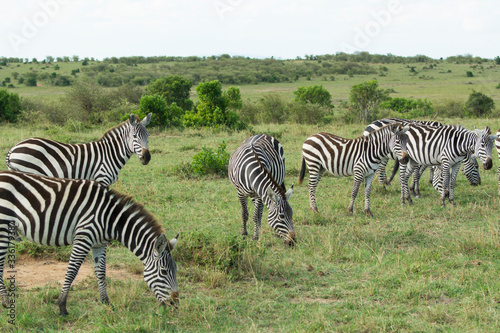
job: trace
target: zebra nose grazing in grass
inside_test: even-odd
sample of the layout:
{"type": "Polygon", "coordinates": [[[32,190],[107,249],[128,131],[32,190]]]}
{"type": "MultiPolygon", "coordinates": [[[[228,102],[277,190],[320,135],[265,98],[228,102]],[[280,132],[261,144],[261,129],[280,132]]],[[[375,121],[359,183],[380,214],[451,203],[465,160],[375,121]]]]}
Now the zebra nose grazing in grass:
{"type": "Polygon", "coordinates": [[[0,222],[0,294],[4,308],[10,303],[3,277],[5,259],[12,234],[16,231],[28,240],[42,245],[55,246],[73,245],[63,286],[57,303],[62,317],[68,314],[66,305],[70,288],[87,254],[92,250],[94,268],[101,302],[106,304],[110,303],[106,287],[106,245],[113,240],[120,242],[138,257],[144,265],[144,279],[160,303],[174,301],[178,298],[178,289],[176,279],[177,268],[172,253],[177,241],[177,237],[168,241],[161,225],[142,205],[133,201],[131,197],[120,194],[99,182],[87,180],[62,179],[12,171],[0,172],[1,217],[0,222]]]}
{"type": "Polygon", "coordinates": [[[246,237],[247,233],[248,210],[247,203],[249,196],[254,204],[253,222],[255,226],[253,240],[258,240],[264,204],[268,207],[268,222],[278,236],[288,245],[295,242],[295,231],[293,225],[293,212],[288,202],[293,190],[293,184],[287,192],[284,185],[285,170],[285,160],[283,147],[276,138],[262,134],[247,138],[231,156],[228,167],[229,179],[237,191],[241,207],[242,221],[242,235],[246,237]]]}
{"type": "Polygon", "coordinates": [[[486,162],[482,164],[484,165],[483,166],[484,170],[490,170],[492,167],[492,160],[491,158],[487,158],[486,162]]]}
{"type": "Polygon", "coordinates": [[[148,149],[142,149],[141,157],[140,160],[143,165],[147,165],[150,161],[151,159],[151,155],[148,149]]]}

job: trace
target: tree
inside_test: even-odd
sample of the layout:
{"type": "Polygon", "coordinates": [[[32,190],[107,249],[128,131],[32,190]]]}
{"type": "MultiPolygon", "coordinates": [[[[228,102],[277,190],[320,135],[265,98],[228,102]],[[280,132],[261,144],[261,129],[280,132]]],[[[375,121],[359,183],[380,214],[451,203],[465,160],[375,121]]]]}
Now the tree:
{"type": "Polygon", "coordinates": [[[165,98],[168,106],[175,102],[177,106],[182,108],[184,110],[191,110],[193,107],[193,102],[190,98],[190,91],[192,86],[192,82],[188,79],[183,78],[182,76],[176,75],[171,75],[159,79],[150,84],[146,86],[145,91],[147,95],[159,95],[165,98]]]}
{"type": "Polygon", "coordinates": [[[480,92],[473,91],[469,96],[469,97],[465,104],[464,108],[467,116],[477,117],[481,117],[490,114],[494,108],[494,103],[493,99],[486,95],[480,92]]]}
{"type": "Polygon", "coordinates": [[[303,87],[305,86],[298,87],[296,91],[292,92],[295,96],[294,100],[299,102],[315,104],[326,107],[332,107],[332,97],[328,90],[321,85],[312,85],[314,86],[303,87]]]}
{"type": "Polygon", "coordinates": [[[169,106],[167,102],[163,96],[157,95],[145,95],[141,97],[139,111],[137,115],[141,118],[145,117],[149,113],[153,114],[150,126],[157,126],[178,127],[182,127],[182,118],[184,114],[184,110],[181,108],[174,102],[169,106]]]}
{"type": "Polygon", "coordinates": [[[366,82],[352,86],[350,94],[350,102],[353,108],[359,112],[360,121],[365,123],[369,123],[376,119],[376,113],[378,105],[382,102],[389,99],[389,91],[378,88],[378,80],[371,80],[366,82]]]}
{"type": "Polygon", "coordinates": [[[5,122],[17,122],[18,118],[21,113],[21,107],[20,100],[18,94],[14,93],[10,93],[5,89],[0,89],[0,121],[5,122]]]}
{"type": "Polygon", "coordinates": [[[226,91],[222,91],[222,85],[220,81],[215,80],[213,81],[200,83],[196,89],[200,102],[197,106],[195,111],[187,111],[184,117],[184,125],[187,127],[227,127],[232,129],[241,130],[247,128],[247,125],[239,120],[239,116],[231,108],[237,108],[242,106],[239,88],[231,87],[226,91]]]}

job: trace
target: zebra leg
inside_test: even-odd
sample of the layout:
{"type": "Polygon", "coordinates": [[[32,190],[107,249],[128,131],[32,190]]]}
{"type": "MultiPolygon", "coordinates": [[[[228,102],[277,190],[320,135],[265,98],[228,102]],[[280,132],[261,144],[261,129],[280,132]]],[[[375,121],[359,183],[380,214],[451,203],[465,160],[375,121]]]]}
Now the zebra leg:
{"type": "Polygon", "coordinates": [[[360,185],[364,178],[362,174],[359,173],[361,172],[355,172],[354,174],[353,191],[352,189],[351,199],[348,210],[349,214],[349,215],[353,215],[353,211],[354,203],[356,197],[359,190],[360,185]]]}
{"type": "Polygon", "coordinates": [[[238,193],[238,198],[240,202],[241,207],[242,223],[242,235],[245,236],[247,235],[247,225],[248,217],[249,217],[247,204],[248,198],[242,194],[238,193]]]}
{"type": "Polygon", "coordinates": [[[413,171],[413,166],[412,166],[409,161],[408,164],[404,165],[405,164],[400,164],[400,172],[401,194],[401,203],[403,204],[405,203],[405,199],[407,200],[409,204],[412,204],[412,199],[411,199],[408,187],[408,180],[409,176],[413,171]]]}
{"type": "Polygon", "coordinates": [[[419,187],[419,185],[420,179],[424,171],[426,170],[427,166],[423,166],[421,165],[416,168],[414,173],[413,174],[413,182],[412,180],[413,188],[413,194],[414,194],[416,198],[421,198],[419,187]]]}
{"type": "Polygon", "coordinates": [[[461,164],[462,163],[457,163],[452,167],[451,172],[450,187],[449,202],[455,206],[456,206],[456,203],[454,201],[454,190],[456,183],[456,181],[461,164]]]}
{"type": "Polygon", "coordinates": [[[442,168],[441,172],[442,180],[442,185],[441,202],[441,206],[445,207],[445,201],[446,197],[449,197],[450,193],[449,188],[450,190],[450,168],[449,161],[447,160],[443,160],[442,163],[442,168]]]}
{"type": "Polygon", "coordinates": [[[69,263],[68,268],[66,272],[64,284],[60,295],[57,302],[59,307],[61,316],[68,316],[66,305],[68,295],[71,285],[75,278],[85,258],[90,251],[92,246],[89,240],[81,238],[80,239],[76,236],[72,250],[69,263]]]}
{"type": "Polygon", "coordinates": [[[435,166],[431,166],[429,169],[430,171],[429,178],[429,182],[430,184],[434,184],[434,176],[435,168],[436,168],[435,166]]]}
{"type": "MultiPolygon", "coordinates": [[[[6,256],[8,251],[9,243],[9,236],[2,235],[0,239],[0,294],[2,301],[2,307],[7,308],[9,304],[9,299],[3,276],[4,271],[4,267],[6,256]]],[[[8,232],[7,228],[7,224],[3,224],[1,230],[1,231],[8,232]]]]}
{"type": "Polygon", "coordinates": [[[385,160],[382,160],[379,166],[376,171],[377,177],[378,175],[380,185],[382,185],[385,190],[385,185],[389,185],[390,183],[387,179],[385,170],[389,160],[387,159],[383,159],[385,160]]]}
{"type": "Polygon", "coordinates": [[[253,216],[254,228],[254,235],[252,239],[252,240],[256,240],[255,241],[259,239],[259,235],[260,229],[263,210],[263,201],[259,198],[255,198],[254,200],[253,198],[254,204],[254,212],[253,216]]]}
{"type": "Polygon", "coordinates": [[[499,197],[500,195],[500,165],[499,168],[497,169],[498,185],[498,189],[499,187],[498,191],[499,197]]]}
{"type": "MultiPolygon", "coordinates": [[[[106,279],[106,251],[107,247],[105,244],[100,246],[92,247],[92,252],[94,264],[94,269],[96,277],[98,281],[98,286],[100,297],[101,302],[105,304],[110,304],[108,294],[107,296],[106,282],[105,277],[106,279]]],[[[112,305],[110,306],[114,309],[112,305]]]]}
{"type": "Polygon", "coordinates": [[[314,211],[318,212],[318,209],[316,204],[315,193],[316,188],[321,178],[324,169],[315,170],[310,168],[309,167],[310,173],[309,181],[308,185],[309,193],[310,205],[310,209],[314,210],[314,211]]]}
{"type": "Polygon", "coordinates": [[[371,186],[374,176],[374,174],[369,174],[365,179],[365,212],[369,217],[373,217],[373,215],[370,210],[369,205],[370,200],[371,186]]]}

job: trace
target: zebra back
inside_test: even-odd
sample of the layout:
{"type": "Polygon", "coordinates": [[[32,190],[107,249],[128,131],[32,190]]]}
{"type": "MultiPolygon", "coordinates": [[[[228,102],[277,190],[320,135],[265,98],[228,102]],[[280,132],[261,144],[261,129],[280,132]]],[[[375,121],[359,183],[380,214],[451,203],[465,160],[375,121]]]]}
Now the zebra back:
{"type": "MultiPolygon", "coordinates": [[[[72,252],[64,286],[61,295],[65,295],[63,309],[60,305],[62,315],[65,311],[65,298],[81,264],[90,250],[104,245],[112,240],[117,240],[134,253],[145,265],[144,274],[145,280],[161,303],[172,297],[177,297],[176,266],[171,254],[177,239],[167,241],[162,226],[143,206],[133,201],[131,197],[124,196],[98,182],[87,180],[62,179],[12,171],[0,172],[0,187],[1,209],[0,222],[0,273],[3,265],[9,243],[15,230],[29,240],[39,244],[55,246],[73,245],[72,252]]],[[[8,300],[2,280],[0,275],[0,294],[4,302],[8,300]]]]}
{"type": "Polygon", "coordinates": [[[151,158],[148,146],[149,134],[145,128],[151,120],[151,113],[141,121],[132,114],[128,120],[109,130],[98,141],[82,144],[68,144],[42,138],[31,138],[23,140],[10,149],[6,157],[6,162],[9,169],[19,171],[60,178],[85,179],[97,180],[106,185],[110,185],[115,182],[121,169],[135,152],[142,164],[147,165],[151,158]]]}

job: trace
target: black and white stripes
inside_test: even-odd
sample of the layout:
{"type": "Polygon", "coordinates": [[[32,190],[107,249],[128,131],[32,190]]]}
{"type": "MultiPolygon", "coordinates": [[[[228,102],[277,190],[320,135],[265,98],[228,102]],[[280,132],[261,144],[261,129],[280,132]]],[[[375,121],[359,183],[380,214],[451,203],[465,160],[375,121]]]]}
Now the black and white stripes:
{"type": "Polygon", "coordinates": [[[148,147],[148,141],[149,135],[145,127],[150,123],[151,113],[141,121],[132,114],[128,120],[106,132],[100,140],[94,142],[82,144],[68,144],[41,138],[32,138],[21,141],[9,150],[6,159],[8,169],[60,178],[89,179],[96,180],[106,185],[113,184],[117,180],[119,172],[133,154],[135,153],[144,165],[148,164],[151,158],[148,147]]]}
{"type": "Polygon", "coordinates": [[[371,185],[375,172],[383,161],[387,159],[391,151],[397,151],[397,158],[407,160],[406,154],[401,146],[400,137],[407,129],[402,127],[400,123],[391,123],[380,128],[367,135],[354,139],[347,139],[327,133],[317,133],[306,139],[302,148],[302,161],[299,179],[299,184],[304,180],[306,163],[310,173],[309,190],[310,208],[317,211],[315,191],[322,174],[326,170],[334,175],[343,176],[354,176],[354,183],[348,212],[352,214],[355,199],[361,183],[365,181],[365,214],[372,216],[369,205],[371,185]]]}
{"type": "Polygon", "coordinates": [[[2,277],[8,245],[12,238],[13,227],[28,240],[45,245],[61,246],[73,244],[72,250],[64,284],[58,302],[61,315],[67,315],[66,302],[70,287],[87,254],[92,250],[94,262],[95,273],[98,279],[100,297],[102,302],[108,303],[105,280],[105,268],[106,244],[112,240],[117,240],[133,252],[144,264],[144,279],[161,303],[177,300],[178,294],[176,275],[176,266],[171,253],[176,243],[176,237],[168,242],[161,226],[140,204],[132,202],[131,198],[117,193],[99,182],[86,180],[59,179],[11,171],[0,172],[0,293],[4,307],[9,303],[2,277]]]}
{"type": "Polygon", "coordinates": [[[264,134],[248,137],[231,156],[228,167],[229,179],[237,191],[242,210],[242,234],[247,236],[247,226],[248,216],[247,201],[249,196],[254,204],[253,222],[255,226],[253,239],[258,240],[264,203],[268,208],[268,222],[278,235],[288,244],[292,245],[295,240],[292,209],[288,203],[293,187],[286,191],[284,183],[285,173],[285,160],[283,148],[277,139],[264,134]]]}

